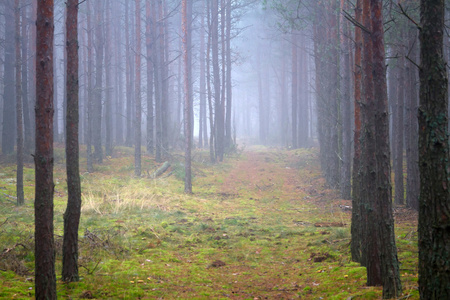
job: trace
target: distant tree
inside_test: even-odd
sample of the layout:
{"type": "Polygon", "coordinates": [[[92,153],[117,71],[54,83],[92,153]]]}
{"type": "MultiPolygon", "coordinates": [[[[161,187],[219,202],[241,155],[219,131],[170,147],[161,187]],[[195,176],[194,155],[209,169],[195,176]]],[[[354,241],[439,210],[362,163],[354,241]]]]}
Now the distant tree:
{"type": "Polygon", "coordinates": [[[93,111],[94,101],[93,78],[93,37],[91,3],[89,0],[86,4],[87,6],[87,68],[87,91],[88,96],[87,103],[87,135],[87,172],[93,172],[93,157],[92,153],[93,127],[93,121],[94,115],[93,111]]]}
{"type": "Polygon", "coordinates": [[[448,116],[448,88],[447,65],[444,58],[443,42],[444,34],[444,18],[445,4],[444,0],[420,0],[420,72],[419,144],[420,192],[419,221],[419,288],[421,299],[450,299],[450,273],[449,269],[450,253],[450,214],[449,165],[448,116]]]}
{"type": "Polygon", "coordinates": [[[104,103],[105,113],[105,156],[112,156],[113,152],[113,108],[115,100],[113,91],[115,89],[112,85],[112,76],[111,72],[113,71],[113,50],[112,29],[113,25],[111,15],[112,5],[112,1],[107,1],[105,9],[106,11],[106,20],[104,25],[105,39],[105,73],[106,95],[104,103]]]}
{"type": "Polygon", "coordinates": [[[94,7],[94,12],[96,17],[95,32],[95,88],[94,86],[95,95],[93,105],[92,133],[94,150],[93,158],[98,163],[102,163],[103,159],[102,138],[102,102],[103,80],[104,42],[103,26],[104,0],[96,0],[94,7]]]}
{"type": "Polygon", "coordinates": [[[136,113],[134,122],[135,128],[135,153],[134,157],[135,167],[135,175],[139,177],[141,174],[141,121],[142,115],[141,108],[141,33],[140,0],[135,0],[136,8],[135,12],[136,14],[136,37],[135,70],[136,74],[135,87],[135,103],[136,107],[135,109],[136,113]]]}
{"type": "Polygon", "coordinates": [[[23,119],[22,84],[21,70],[22,66],[21,47],[20,22],[20,4],[19,0],[15,0],[15,6],[14,4],[15,14],[15,37],[16,69],[15,67],[16,72],[15,77],[16,75],[16,104],[17,136],[17,168],[16,177],[17,205],[23,205],[24,203],[23,179],[24,157],[24,142],[23,119]]]}
{"type": "Polygon", "coordinates": [[[184,93],[185,97],[184,106],[184,124],[185,146],[185,186],[184,191],[189,194],[192,193],[191,170],[191,147],[192,145],[191,134],[191,76],[192,76],[189,56],[191,55],[190,34],[191,36],[190,28],[192,9],[191,9],[192,1],[182,0],[182,47],[184,67],[184,93]]]}
{"type": "Polygon", "coordinates": [[[79,135],[78,131],[79,125],[79,101],[78,52],[78,0],[67,0],[66,27],[67,74],[66,79],[67,103],[66,124],[66,161],[68,201],[66,210],[64,214],[64,229],[63,252],[62,280],[68,282],[79,281],[78,266],[78,232],[81,209],[81,188],[79,170],[79,135]]]}
{"type": "Polygon", "coordinates": [[[27,15],[27,6],[23,6],[21,9],[21,16],[22,20],[21,24],[21,55],[22,59],[21,61],[22,69],[21,71],[22,75],[21,94],[22,92],[23,113],[24,135],[24,150],[27,154],[32,152],[32,137],[33,135],[31,126],[30,117],[29,91],[28,87],[29,81],[28,60],[32,60],[28,58],[29,53],[28,48],[29,32],[29,28],[31,23],[27,15]]]}
{"type": "MultiPolygon", "coordinates": [[[[403,159],[404,129],[404,100],[406,79],[405,76],[405,61],[404,56],[406,55],[402,51],[398,60],[396,69],[397,77],[396,90],[397,94],[392,96],[395,98],[395,117],[393,117],[394,122],[393,127],[393,139],[394,143],[393,148],[395,149],[394,154],[393,161],[395,188],[395,204],[400,205],[404,205],[404,187],[403,164],[403,159]]],[[[402,31],[401,29],[399,39],[402,40],[402,31]]]]}
{"type": "Polygon", "coordinates": [[[152,56],[155,50],[153,46],[154,43],[152,34],[152,30],[154,30],[154,22],[151,11],[152,7],[151,2],[147,0],[146,3],[146,33],[145,31],[146,39],[146,50],[147,72],[147,132],[146,130],[147,138],[147,154],[154,154],[154,111],[153,107],[154,103],[153,98],[154,85],[153,74],[154,74],[152,56]]]}
{"type": "Polygon", "coordinates": [[[14,0],[6,0],[4,4],[5,12],[5,47],[4,70],[4,74],[12,74],[8,76],[4,76],[3,113],[2,142],[1,142],[3,154],[10,154],[14,151],[16,126],[15,125],[15,76],[13,76],[14,72],[15,52],[14,48],[15,46],[15,29],[14,20],[15,16],[14,9],[14,0]]]}
{"type": "Polygon", "coordinates": [[[35,299],[56,299],[55,253],[53,215],[53,197],[54,193],[53,170],[54,159],[53,154],[53,117],[54,113],[53,98],[53,48],[54,26],[54,0],[46,0],[37,2],[36,41],[36,104],[35,108],[36,118],[36,146],[34,159],[35,165],[35,286],[35,299]]]}
{"type": "Polygon", "coordinates": [[[297,37],[297,33],[293,32],[291,35],[292,51],[292,64],[291,62],[292,70],[292,81],[291,85],[292,89],[291,95],[292,99],[291,107],[292,107],[291,113],[292,131],[292,148],[296,149],[298,147],[297,138],[297,119],[298,95],[297,97],[298,90],[297,86],[298,82],[298,52],[297,37]]]}

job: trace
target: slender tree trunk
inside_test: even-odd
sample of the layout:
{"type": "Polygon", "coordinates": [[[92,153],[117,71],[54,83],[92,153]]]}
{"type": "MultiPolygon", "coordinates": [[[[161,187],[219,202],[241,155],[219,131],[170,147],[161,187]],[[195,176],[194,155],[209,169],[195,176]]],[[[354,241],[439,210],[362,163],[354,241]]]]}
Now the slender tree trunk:
{"type": "Polygon", "coordinates": [[[132,72],[131,67],[132,63],[131,59],[130,42],[130,19],[129,6],[132,1],[125,1],[125,28],[126,34],[125,32],[126,38],[126,99],[127,97],[126,106],[126,140],[125,142],[126,146],[131,147],[132,145],[132,136],[133,138],[132,131],[132,85],[131,74],[132,72]]]}
{"type": "Polygon", "coordinates": [[[2,154],[9,154],[13,153],[14,149],[16,135],[15,116],[15,78],[14,74],[15,50],[14,51],[15,43],[14,0],[6,0],[4,4],[5,8],[5,51],[4,74],[10,74],[12,75],[4,76],[3,111],[2,143],[2,154]]]}
{"type": "Polygon", "coordinates": [[[225,145],[228,149],[232,144],[233,140],[232,135],[232,125],[231,127],[232,119],[232,87],[231,74],[232,70],[231,51],[231,4],[232,0],[226,0],[226,34],[225,38],[226,42],[226,53],[225,51],[226,59],[226,105],[225,128],[225,134],[226,138],[225,145]]]}
{"type": "Polygon", "coordinates": [[[444,20],[444,1],[420,0],[421,30],[419,34],[421,51],[420,58],[421,64],[419,73],[420,77],[419,137],[420,198],[419,221],[419,289],[421,299],[450,299],[450,274],[449,269],[450,253],[449,249],[450,241],[450,208],[449,171],[448,118],[448,80],[443,50],[444,20]]]}
{"type": "Polygon", "coordinates": [[[135,175],[139,177],[141,174],[141,120],[142,116],[141,109],[142,109],[141,104],[141,28],[140,5],[140,0],[135,0],[136,6],[136,43],[135,66],[136,77],[135,84],[135,94],[136,98],[135,101],[136,106],[135,127],[135,175]]]}
{"type": "Polygon", "coordinates": [[[209,0],[207,3],[207,22],[209,30],[208,31],[208,36],[206,58],[206,80],[207,84],[208,104],[209,111],[210,129],[210,138],[209,142],[210,152],[210,159],[213,164],[216,160],[215,153],[215,129],[214,122],[212,97],[211,80],[211,69],[210,64],[211,62],[210,57],[211,53],[212,33],[212,22],[213,14],[212,7],[209,0]]]}
{"type": "Polygon", "coordinates": [[[154,51],[153,47],[152,33],[151,31],[155,28],[151,12],[151,5],[150,1],[146,1],[146,49],[147,71],[147,131],[146,129],[147,137],[147,154],[154,154],[154,126],[153,95],[153,65],[152,56],[154,51]]]}
{"type": "MultiPolygon", "coordinates": [[[[155,142],[155,159],[158,163],[162,161],[162,119],[161,114],[162,90],[161,77],[162,79],[161,60],[160,49],[155,46],[155,50],[153,53],[153,62],[155,67],[153,68],[154,72],[155,102],[155,125],[156,129],[155,142]]],[[[158,20],[158,14],[157,6],[155,3],[155,8],[153,11],[153,20],[158,21],[154,31],[153,29],[153,40],[156,46],[157,40],[157,28],[162,25],[160,20],[158,20]]],[[[153,0],[158,1],[158,5],[160,5],[159,0],[153,0]]],[[[158,39],[162,38],[160,35],[158,39]]]]}
{"type": "Polygon", "coordinates": [[[88,51],[87,69],[88,85],[87,87],[88,91],[87,127],[87,171],[91,173],[93,170],[92,139],[93,135],[93,101],[93,85],[92,87],[93,80],[92,76],[93,72],[93,43],[92,41],[93,37],[92,31],[93,31],[91,19],[91,6],[90,2],[87,2],[87,23],[88,47],[87,51],[88,51]]]}
{"type": "Polygon", "coordinates": [[[199,147],[201,148],[208,145],[207,130],[206,121],[206,98],[205,75],[205,29],[206,31],[205,24],[205,19],[204,15],[205,11],[205,3],[206,2],[202,1],[201,27],[200,28],[200,53],[199,57],[200,61],[200,79],[199,88],[200,90],[199,95],[200,101],[199,124],[199,147]]]}
{"type": "MultiPolygon", "coordinates": [[[[418,131],[418,91],[416,83],[418,80],[418,70],[415,65],[408,63],[406,65],[406,74],[408,74],[408,86],[406,90],[408,94],[407,98],[407,123],[410,125],[406,133],[408,135],[407,142],[407,183],[406,200],[407,206],[419,211],[420,178],[419,169],[419,157],[418,140],[419,136],[418,131]]],[[[419,61],[418,48],[416,44],[417,34],[415,30],[410,30],[409,46],[411,50],[410,55],[414,61],[419,61]]]]}
{"type": "Polygon", "coordinates": [[[215,150],[220,162],[223,158],[221,148],[223,151],[223,123],[221,123],[221,116],[223,116],[221,101],[220,69],[219,64],[219,47],[218,49],[219,41],[218,35],[219,0],[213,0],[211,8],[211,24],[210,28],[211,32],[212,63],[213,67],[214,89],[215,126],[215,137],[216,145],[215,150]]]}
{"type": "Polygon", "coordinates": [[[63,264],[62,273],[62,277],[63,281],[79,281],[78,266],[78,231],[81,212],[81,187],[79,171],[79,136],[78,132],[79,118],[79,101],[78,52],[78,0],[68,0],[67,4],[66,25],[67,76],[66,79],[67,102],[66,125],[66,156],[67,160],[66,164],[67,174],[68,200],[67,207],[64,216],[63,264]]]}
{"type": "MultiPolygon", "coordinates": [[[[353,261],[362,263],[361,254],[361,243],[363,238],[361,230],[362,223],[361,214],[361,144],[360,140],[361,134],[361,109],[362,75],[362,31],[360,27],[355,26],[355,40],[354,73],[354,118],[355,122],[354,135],[354,151],[352,177],[352,205],[351,238],[351,253],[353,261]]],[[[362,0],[357,0],[355,10],[356,21],[362,24],[362,0]]]]}
{"type": "MultiPolygon", "coordinates": [[[[341,110],[342,116],[342,158],[340,191],[342,199],[351,199],[351,118],[351,95],[350,91],[351,87],[350,60],[350,30],[347,21],[341,16],[341,25],[342,29],[341,38],[341,43],[343,52],[342,55],[342,78],[341,93],[342,101],[341,99],[342,106],[341,110]]],[[[347,11],[348,11],[348,1],[341,0],[341,9],[347,11]]]]}
{"type": "Polygon", "coordinates": [[[114,101],[113,94],[113,90],[111,74],[113,64],[112,61],[113,57],[112,53],[112,49],[111,18],[111,1],[107,1],[105,9],[106,9],[106,21],[104,26],[106,35],[105,44],[105,81],[106,87],[105,112],[105,156],[112,156],[113,150],[113,115],[112,110],[114,101]]]}
{"type": "Polygon", "coordinates": [[[101,0],[97,0],[95,7],[96,20],[95,31],[95,42],[96,58],[95,65],[96,69],[95,92],[95,97],[93,105],[93,132],[94,158],[97,163],[102,163],[103,159],[102,138],[102,101],[103,79],[104,46],[103,29],[102,31],[103,20],[104,2],[101,0]]]}
{"type": "Polygon", "coordinates": [[[191,49],[190,48],[190,28],[189,24],[191,21],[191,15],[192,11],[187,6],[192,4],[191,0],[189,5],[187,2],[189,0],[182,0],[182,46],[184,66],[184,92],[185,96],[184,107],[184,123],[185,145],[185,187],[184,189],[185,193],[192,194],[191,169],[191,146],[192,142],[191,137],[191,89],[191,69],[189,64],[190,60],[189,58],[191,49]]]}
{"type": "Polygon", "coordinates": [[[292,148],[295,149],[298,147],[297,138],[298,137],[297,132],[297,121],[298,99],[298,86],[297,88],[298,82],[298,54],[297,35],[294,31],[291,35],[292,51],[292,64],[291,62],[292,70],[292,85],[291,83],[292,90],[291,94],[292,98],[292,106],[291,110],[292,114],[291,116],[292,128],[292,148]]]}
{"type": "Polygon", "coordinates": [[[24,185],[23,180],[24,154],[23,119],[22,87],[21,68],[22,61],[20,45],[21,44],[20,25],[20,11],[19,0],[15,0],[15,40],[16,62],[16,104],[17,138],[17,161],[16,184],[17,205],[24,205],[24,193],[23,189],[24,185]]]}
{"type": "Polygon", "coordinates": [[[394,118],[394,132],[395,154],[393,162],[394,169],[395,191],[395,205],[404,205],[404,189],[403,162],[403,155],[404,111],[404,89],[405,85],[404,70],[404,62],[403,53],[400,53],[401,56],[398,61],[397,72],[397,88],[396,103],[394,104],[396,107],[396,114],[394,118]]]}
{"type": "Polygon", "coordinates": [[[28,50],[27,43],[29,34],[28,33],[28,26],[30,22],[27,19],[27,7],[23,6],[21,9],[22,23],[21,32],[21,54],[22,60],[21,64],[22,68],[22,87],[21,91],[22,95],[23,111],[24,135],[24,150],[28,153],[32,153],[32,131],[30,121],[30,112],[29,99],[28,92],[29,94],[28,85],[29,82],[28,77],[28,65],[27,60],[29,59],[28,54],[28,50]]]}
{"type": "Polygon", "coordinates": [[[54,5],[53,0],[38,1],[37,11],[36,32],[36,105],[35,109],[36,117],[36,145],[34,161],[35,165],[35,201],[34,205],[35,213],[35,299],[56,299],[55,251],[53,217],[53,197],[54,193],[53,172],[53,116],[54,112],[53,105],[53,54],[54,18],[54,5]]]}

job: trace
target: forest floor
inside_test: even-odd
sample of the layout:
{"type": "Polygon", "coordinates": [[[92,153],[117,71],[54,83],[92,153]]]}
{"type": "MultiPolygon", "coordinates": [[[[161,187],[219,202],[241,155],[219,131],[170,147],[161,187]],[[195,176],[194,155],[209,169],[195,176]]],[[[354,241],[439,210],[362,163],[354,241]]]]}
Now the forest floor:
{"type": "MultiPolygon", "coordinates": [[[[55,151],[55,229],[57,285],[59,299],[357,299],[381,299],[381,287],[366,287],[366,269],[351,261],[349,249],[350,237],[351,201],[340,199],[337,191],[327,188],[320,174],[317,149],[286,150],[254,146],[225,158],[223,163],[209,164],[207,152],[195,152],[193,167],[193,195],[184,195],[183,171],[181,155],[172,157],[170,170],[156,180],[149,177],[159,166],[150,155],[142,157],[144,174],[141,179],[133,177],[133,149],[123,147],[116,148],[114,156],[95,166],[95,172],[82,174],[83,203],[80,230],[80,283],[64,283],[60,281],[63,216],[67,197],[62,146],[55,151]]],[[[14,205],[15,185],[15,166],[4,158],[0,170],[0,299],[28,299],[34,296],[33,275],[34,269],[33,212],[34,172],[32,162],[28,163],[25,172],[25,184],[26,206],[18,207],[14,205]]],[[[417,214],[399,206],[395,211],[397,244],[404,295],[403,299],[419,299],[417,288],[417,214]]],[[[85,160],[81,160],[82,172],[85,172],[85,160]]]]}

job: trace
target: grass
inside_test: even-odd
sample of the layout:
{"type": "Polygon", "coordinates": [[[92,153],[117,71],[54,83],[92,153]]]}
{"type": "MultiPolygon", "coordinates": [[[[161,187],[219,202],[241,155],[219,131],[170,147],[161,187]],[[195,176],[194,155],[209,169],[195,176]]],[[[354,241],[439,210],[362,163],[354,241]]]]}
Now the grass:
{"type": "MultiPolygon", "coordinates": [[[[151,156],[143,156],[144,177],[134,178],[132,151],[125,147],[117,147],[113,156],[109,158],[91,174],[85,173],[85,161],[82,159],[82,215],[79,234],[80,254],[79,258],[81,281],[77,283],[58,283],[58,297],[64,299],[80,299],[92,297],[99,299],[190,299],[265,299],[295,298],[316,299],[377,299],[381,297],[381,287],[365,287],[365,269],[350,260],[349,247],[350,236],[349,227],[351,213],[340,211],[339,204],[350,205],[349,201],[339,199],[336,191],[327,189],[320,175],[316,148],[291,151],[269,149],[262,147],[254,148],[227,158],[223,163],[213,165],[208,162],[208,153],[200,151],[194,154],[194,195],[183,194],[182,163],[173,158],[170,176],[153,179],[148,176],[159,166],[151,156]],[[314,227],[319,222],[345,223],[346,227],[314,227]]],[[[30,163],[25,170],[26,205],[18,208],[7,195],[15,195],[15,168],[11,163],[0,166],[0,251],[0,299],[28,299],[33,297],[34,244],[33,237],[33,213],[34,171],[30,163]]],[[[415,220],[398,214],[396,232],[405,295],[411,294],[410,299],[418,299],[417,284],[417,236],[415,220]]],[[[66,202],[65,172],[62,157],[55,166],[55,232],[57,277],[60,279],[63,218],[66,202]]]]}

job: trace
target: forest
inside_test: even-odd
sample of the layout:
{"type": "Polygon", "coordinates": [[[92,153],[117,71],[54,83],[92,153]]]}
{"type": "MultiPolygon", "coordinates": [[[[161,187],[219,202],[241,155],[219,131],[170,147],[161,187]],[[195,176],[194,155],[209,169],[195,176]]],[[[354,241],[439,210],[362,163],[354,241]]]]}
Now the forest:
{"type": "Polygon", "coordinates": [[[448,61],[450,57],[450,1],[431,0],[1,0],[0,11],[0,299],[272,299],[450,299],[450,210],[448,61]]]}

